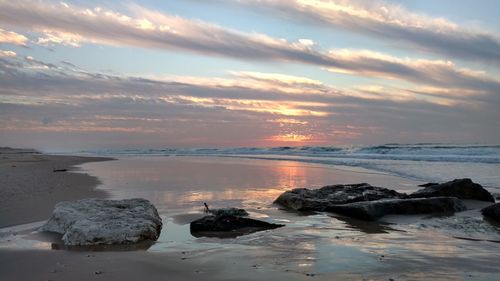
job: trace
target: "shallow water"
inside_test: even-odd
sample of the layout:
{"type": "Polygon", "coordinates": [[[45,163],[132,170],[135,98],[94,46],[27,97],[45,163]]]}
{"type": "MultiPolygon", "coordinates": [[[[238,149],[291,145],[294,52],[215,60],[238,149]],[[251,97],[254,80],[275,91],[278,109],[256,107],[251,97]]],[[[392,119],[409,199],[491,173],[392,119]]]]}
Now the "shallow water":
{"type": "MultiPolygon", "coordinates": [[[[117,199],[141,197],[151,200],[158,209],[164,222],[164,227],[158,241],[147,251],[181,253],[186,259],[209,255],[216,259],[244,259],[253,263],[256,270],[293,273],[300,277],[329,280],[333,277],[347,279],[385,279],[498,280],[500,276],[497,272],[500,262],[500,228],[483,220],[477,209],[485,204],[469,203],[472,209],[452,216],[389,216],[378,222],[364,222],[326,213],[312,214],[301,214],[285,211],[272,204],[273,200],[284,191],[296,187],[319,187],[330,184],[365,182],[406,192],[416,190],[418,182],[358,168],[295,162],[211,157],[131,157],[114,161],[82,164],[82,170],[98,177],[103,183],[98,187],[110,193],[111,198],[117,199]],[[287,225],[281,228],[228,239],[210,238],[194,238],[189,231],[189,222],[201,216],[205,201],[213,208],[234,207],[247,209],[252,217],[287,225]]],[[[33,234],[18,235],[17,239],[5,233],[0,239],[0,248],[51,248],[51,243],[35,239],[33,234]]]]}
{"type": "Polygon", "coordinates": [[[416,182],[360,168],[333,166],[303,163],[292,161],[268,161],[256,159],[238,159],[218,157],[131,157],[109,162],[89,163],[82,165],[83,169],[93,175],[97,176],[103,183],[99,188],[108,191],[113,198],[119,198],[142,197],[150,200],[157,205],[160,211],[171,213],[179,208],[183,213],[188,209],[195,211],[201,210],[204,201],[213,207],[232,206],[254,209],[258,207],[269,207],[273,200],[285,190],[298,187],[311,187],[315,188],[330,184],[368,182],[374,185],[384,186],[404,191],[415,190],[416,182]]]}
{"type": "Polygon", "coordinates": [[[436,143],[421,143],[419,144],[390,144],[370,146],[340,146],[334,147],[330,146],[324,147],[313,146],[295,147],[272,147],[268,148],[258,147],[223,148],[196,148],[136,149],[107,149],[95,151],[89,151],[77,152],[86,155],[100,156],[107,155],[112,157],[141,156],[218,156],[253,159],[267,159],[336,165],[341,165],[353,167],[360,167],[393,175],[420,181],[437,182],[443,182],[458,178],[468,177],[488,188],[493,192],[500,193],[500,145],[468,144],[436,143]]]}

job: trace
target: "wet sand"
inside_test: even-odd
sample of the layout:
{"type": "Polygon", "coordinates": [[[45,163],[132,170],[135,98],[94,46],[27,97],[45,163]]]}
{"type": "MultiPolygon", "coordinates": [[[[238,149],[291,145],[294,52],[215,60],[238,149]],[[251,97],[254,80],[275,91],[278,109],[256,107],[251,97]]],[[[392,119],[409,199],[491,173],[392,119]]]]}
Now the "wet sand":
{"type": "Polygon", "coordinates": [[[319,187],[327,184],[364,182],[408,192],[416,190],[418,182],[364,170],[284,161],[250,160],[209,157],[147,157],[143,158],[125,158],[114,161],[81,164],[82,169],[102,181],[98,188],[114,199],[141,197],[151,200],[158,209],[164,223],[161,235],[156,243],[141,250],[117,251],[69,251],[55,245],[58,239],[52,240],[36,232],[36,224],[0,229],[0,280],[252,280],[390,280],[496,280],[500,248],[498,228],[484,221],[477,211],[482,205],[452,216],[388,216],[378,222],[364,222],[328,213],[302,214],[281,210],[271,203],[282,191],[295,187],[319,187]],[[271,222],[287,224],[282,228],[229,239],[192,237],[189,230],[189,222],[201,215],[203,201],[214,207],[243,207],[254,217],[271,222]]]}
{"type": "Polygon", "coordinates": [[[226,260],[222,259],[212,259],[208,256],[194,256],[190,253],[167,254],[161,253],[151,253],[139,251],[131,252],[101,252],[55,251],[32,250],[28,251],[5,251],[0,251],[0,280],[20,281],[37,280],[70,280],[74,281],[95,280],[123,281],[128,280],[172,281],[201,280],[206,281],[215,280],[301,280],[292,274],[280,273],[262,268],[262,266],[255,266],[248,261],[237,259],[226,260]]]}
{"type": "Polygon", "coordinates": [[[94,189],[100,182],[96,177],[83,173],[77,173],[71,172],[79,169],[73,166],[89,162],[112,160],[108,158],[44,155],[31,150],[21,149],[12,149],[0,148],[0,227],[4,227],[48,219],[56,202],[86,198],[96,197],[103,198],[107,193],[94,189]],[[67,172],[53,172],[62,169],[67,169],[67,172]]]}

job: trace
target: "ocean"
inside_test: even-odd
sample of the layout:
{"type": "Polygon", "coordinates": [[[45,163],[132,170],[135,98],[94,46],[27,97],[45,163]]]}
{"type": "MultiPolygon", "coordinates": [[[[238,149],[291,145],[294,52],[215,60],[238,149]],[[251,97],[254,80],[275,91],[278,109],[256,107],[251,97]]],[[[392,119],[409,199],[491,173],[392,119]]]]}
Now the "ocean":
{"type": "Polygon", "coordinates": [[[494,192],[500,192],[500,145],[424,143],[420,144],[390,144],[367,146],[323,146],[281,147],[261,148],[257,147],[235,148],[188,148],[134,149],[107,149],[78,151],[77,154],[120,157],[149,156],[211,156],[271,160],[280,160],[362,168],[422,182],[441,182],[459,178],[470,178],[494,192]]]}

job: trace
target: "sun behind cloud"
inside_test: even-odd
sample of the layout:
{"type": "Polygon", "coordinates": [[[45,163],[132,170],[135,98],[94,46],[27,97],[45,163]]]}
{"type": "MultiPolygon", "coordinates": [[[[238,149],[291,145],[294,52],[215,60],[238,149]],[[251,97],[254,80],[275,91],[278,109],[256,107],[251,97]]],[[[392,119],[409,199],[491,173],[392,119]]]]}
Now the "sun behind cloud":
{"type": "Polygon", "coordinates": [[[288,133],[290,134],[285,134],[275,135],[266,140],[273,144],[271,145],[282,143],[290,143],[294,145],[299,145],[304,144],[308,142],[314,142],[315,139],[313,135],[304,135],[296,133],[288,133]]]}

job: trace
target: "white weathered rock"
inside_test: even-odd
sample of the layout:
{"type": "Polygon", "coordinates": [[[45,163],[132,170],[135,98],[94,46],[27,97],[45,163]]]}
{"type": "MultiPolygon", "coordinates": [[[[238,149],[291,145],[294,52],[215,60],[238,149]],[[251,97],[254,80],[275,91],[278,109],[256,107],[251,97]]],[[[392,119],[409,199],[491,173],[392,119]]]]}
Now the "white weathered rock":
{"type": "Polygon", "coordinates": [[[57,204],[50,219],[42,226],[41,230],[59,233],[63,235],[62,239],[65,245],[90,245],[113,244],[127,244],[139,242],[145,240],[158,240],[162,226],[162,221],[155,207],[148,200],[142,199],[111,200],[95,199],[84,199],[71,202],[61,202],[57,204]]]}

